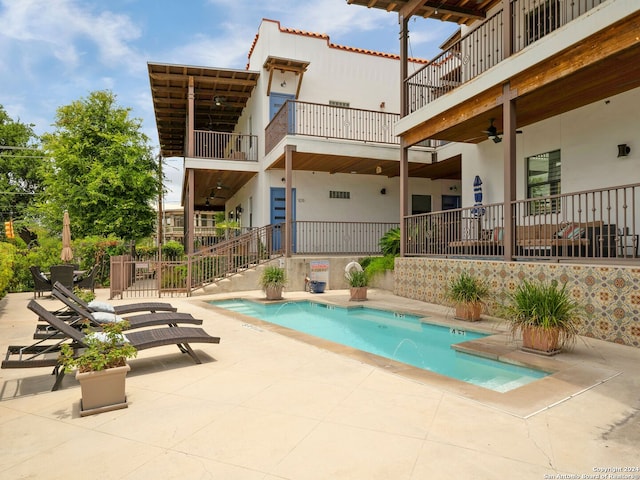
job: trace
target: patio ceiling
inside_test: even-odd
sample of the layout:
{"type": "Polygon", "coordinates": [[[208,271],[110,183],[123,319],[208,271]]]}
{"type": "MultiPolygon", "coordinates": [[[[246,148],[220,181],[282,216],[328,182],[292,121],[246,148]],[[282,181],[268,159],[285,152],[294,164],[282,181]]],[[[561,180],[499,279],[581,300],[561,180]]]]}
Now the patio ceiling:
{"type": "Polygon", "coordinates": [[[501,2],[501,0],[347,0],[348,4],[380,9],[390,12],[402,13],[406,19],[411,16],[420,16],[424,18],[440,20],[469,25],[478,20],[484,19],[488,10],[501,2]]]}
{"type": "Polygon", "coordinates": [[[222,132],[232,132],[257,82],[260,73],[251,71],[211,68],[181,65],[148,63],[148,70],[161,152],[164,157],[185,156],[185,148],[189,79],[193,78],[194,89],[195,121],[195,130],[208,130],[222,132]]]}
{"type": "MultiPolygon", "coordinates": [[[[293,155],[293,171],[309,171],[326,172],[331,174],[342,173],[365,175],[378,175],[390,177],[397,177],[401,174],[398,160],[381,160],[377,159],[303,152],[295,151],[293,155]],[[380,167],[379,174],[377,167],[380,167]]],[[[461,179],[461,158],[460,155],[433,163],[409,162],[409,178],[415,178],[446,179],[457,180],[461,179]]],[[[285,158],[283,153],[268,169],[285,169],[285,158]]]]}

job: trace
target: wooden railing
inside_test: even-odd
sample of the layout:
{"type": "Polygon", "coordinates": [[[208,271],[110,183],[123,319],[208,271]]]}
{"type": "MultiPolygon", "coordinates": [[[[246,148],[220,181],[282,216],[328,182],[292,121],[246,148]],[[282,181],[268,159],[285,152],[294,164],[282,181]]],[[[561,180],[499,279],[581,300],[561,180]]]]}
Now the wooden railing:
{"type": "MultiPolygon", "coordinates": [[[[394,130],[394,125],[400,118],[399,114],[368,110],[350,108],[288,100],[280,109],[266,128],[265,133],[265,152],[269,152],[287,135],[296,135],[347,140],[370,143],[399,145],[400,141],[394,130]]],[[[425,147],[433,147],[440,143],[433,141],[426,141],[418,146],[425,147]]]]}
{"type": "MultiPolygon", "coordinates": [[[[452,45],[406,79],[409,112],[413,113],[438,98],[483,73],[504,59],[503,40],[503,12],[500,10],[463,38],[452,45]]],[[[571,1],[547,0],[512,0],[511,4],[512,26],[511,39],[513,53],[518,52],[558,28],[577,18],[606,0],[581,0],[571,1]]]]}
{"type": "Polygon", "coordinates": [[[233,160],[240,160],[258,162],[257,136],[222,132],[194,130],[194,156],[197,158],[203,158],[233,160]]]}
{"type": "Polygon", "coordinates": [[[640,183],[621,186],[515,201],[510,203],[506,212],[503,204],[494,204],[405,217],[406,237],[405,251],[408,256],[475,257],[504,258],[505,234],[505,223],[510,220],[513,224],[511,243],[511,250],[515,259],[560,260],[606,260],[639,262],[640,256],[639,246],[640,224],[640,183]]]}

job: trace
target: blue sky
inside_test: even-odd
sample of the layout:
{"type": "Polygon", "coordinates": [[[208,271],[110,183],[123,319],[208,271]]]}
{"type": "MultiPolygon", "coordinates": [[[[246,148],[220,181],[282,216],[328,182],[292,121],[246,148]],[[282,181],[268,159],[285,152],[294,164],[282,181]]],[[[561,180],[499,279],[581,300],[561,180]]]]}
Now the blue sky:
{"type": "MultiPolygon", "coordinates": [[[[91,91],[109,89],[117,95],[119,105],[131,108],[133,117],[142,119],[143,129],[154,147],[158,144],[146,62],[172,63],[230,68],[245,68],[247,61],[247,54],[262,19],[280,20],[281,26],[328,34],[332,43],[398,54],[399,47],[397,14],[350,5],[344,0],[18,0],[0,0],[0,101],[11,118],[33,124],[37,134],[53,130],[56,109],[88,95],[91,91]]],[[[439,45],[457,28],[456,24],[418,19],[411,22],[410,56],[430,58],[437,54],[439,45]]],[[[169,190],[166,202],[178,202],[182,160],[168,159],[166,171],[169,190]]]]}

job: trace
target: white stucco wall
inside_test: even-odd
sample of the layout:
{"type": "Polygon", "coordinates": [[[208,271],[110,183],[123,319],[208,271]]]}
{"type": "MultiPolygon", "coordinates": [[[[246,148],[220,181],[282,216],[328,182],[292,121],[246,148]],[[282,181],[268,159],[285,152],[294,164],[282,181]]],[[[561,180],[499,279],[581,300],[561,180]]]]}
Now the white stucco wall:
{"type": "MultiPolygon", "coordinates": [[[[561,169],[562,193],[616,186],[640,182],[640,143],[637,139],[640,128],[640,116],[637,111],[640,100],[640,88],[586,106],[548,120],[525,127],[516,139],[517,171],[517,198],[521,199],[526,196],[526,157],[559,149],[562,163],[561,169]],[[627,143],[631,149],[629,156],[618,158],[617,144],[627,143]]],[[[446,150],[452,153],[458,151],[462,153],[462,206],[470,206],[474,203],[472,186],[475,175],[480,175],[483,181],[483,202],[487,204],[502,202],[504,190],[504,176],[503,143],[496,144],[489,140],[476,145],[450,144],[446,150]]]]}
{"type": "MultiPolygon", "coordinates": [[[[303,77],[298,101],[327,104],[330,100],[348,102],[350,107],[392,113],[399,113],[400,63],[398,59],[330,47],[326,38],[282,31],[278,22],[264,20],[259,27],[257,39],[250,56],[248,70],[260,71],[260,77],[238,124],[237,132],[257,134],[260,163],[257,176],[241,189],[234,197],[227,200],[227,213],[240,205],[244,208],[240,223],[244,227],[249,226],[249,212],[254,227],[270,223],[270,187],[283,187],[284,171],[269,171],[265,170],[284,149],[280,145],[267,155],[264,149],[264,131],[269,122],[269,99],[267,92],[269,73],[263,66],[267,57],[271,56],[309,62],[309,67],[303,77]]],[[[294,171],[293,186],[297,191],[296,214],[298,220],[315,220],[399,222],[399,179],[386,177],[294,171]],[[329,199],[329,190],[350,191],[351,200],[329,199]],[[386,195],[379,194],[382,188],[386,188],[386,195]]],[[[394,160],[399,158],[398,146],[374,146],[362,143],[301,137],[294,140],[299,146],[299,150],[394,160]]],[[[449,189],[450,181],[437,182],[415,179],[409,184],[414,194],[432,195],[433,208],[441,205],[440,194],[456,194],[449,189]]],[[[295,94],[298,78],[294,73],[274,70],[270,92],[295,94]],[[284,80],[287,86],[280,86],[284,80]]],[[[427,153],[411,153],[412,162],[421,157],[427,162],[427,153]]]]}

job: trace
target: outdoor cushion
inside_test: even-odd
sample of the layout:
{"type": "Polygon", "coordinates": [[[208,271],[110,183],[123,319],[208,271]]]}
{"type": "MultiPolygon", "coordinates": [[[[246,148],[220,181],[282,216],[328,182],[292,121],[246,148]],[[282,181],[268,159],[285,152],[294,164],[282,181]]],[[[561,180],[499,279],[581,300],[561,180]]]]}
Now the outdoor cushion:
{"type": "MultiPolygon", "coordinates": [[[[88,339],[96,339],[101,342],[109,342],[109,337],[107,333],[105,332],[92,332],[86,335],[87,340],[88,339]]],[[[119,344],[129,343],[129,341],[125,335],[123,334],[118,334],[118,339],[120,340],[119,344]]]]}
{"type": "Polygon", "coordinates": [[[95,320],[99,323],[118,323],[124,321],[124,319],[116,314],[105,312],[93,312],[92,315],[95,320]]]}
{"type": "Polygon", "coordinates": [[[579,226],[572,223],[569,223],[556,233],[556,238],[574,239],[578,239],[583,237],[586,232],[585,228],[579,226]]]}
{"type": "Polygon", "coordinates": [[[88,305],[90,310],[94,312],[102,312],[115,313],[115,311],[114,307],[110,304],[106,302],[96,301],[97,300],[93,300],[88,303],[88,305]]]}
{"type": "Polygon", "coordinates": [[[502,242],[503,240],[504,232],[504,228],[502,227],[495,227],[493,231],[493,241],[496,242],[502,242]]]}

